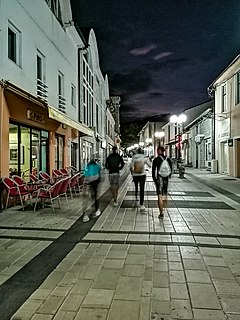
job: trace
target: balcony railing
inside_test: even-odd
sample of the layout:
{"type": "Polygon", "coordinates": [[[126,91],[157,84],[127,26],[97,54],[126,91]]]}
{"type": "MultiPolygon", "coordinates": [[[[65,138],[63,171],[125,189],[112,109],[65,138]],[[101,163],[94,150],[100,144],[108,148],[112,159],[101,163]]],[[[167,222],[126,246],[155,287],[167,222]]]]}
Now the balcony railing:
{"type": "Polygon", "coordinates": [[[59,95],[58,96],[58,106],[59,110],[63,113],[66,113],[66,100],[63,96],[59,95]]]}
{"type": "Polygon", "coordinates": [[[48,96],[48,87],[42,80],[38,79],[37,80],[37,97],[41,99],[46,102],[47,102],[48,96]]]}

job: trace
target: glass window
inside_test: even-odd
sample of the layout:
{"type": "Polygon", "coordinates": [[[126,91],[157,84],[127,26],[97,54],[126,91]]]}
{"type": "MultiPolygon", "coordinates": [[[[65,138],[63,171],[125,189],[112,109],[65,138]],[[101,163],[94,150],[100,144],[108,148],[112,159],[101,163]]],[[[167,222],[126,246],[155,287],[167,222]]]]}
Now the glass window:
{"type": "Polygon", "coordinates": [[[64,97],[64,76],[59,70],[58,77],[58,107],[61,112],[66,113],[66,99],[64,97]]]}
{"type": "Polygon", "coordinates": [[[71,88],[71,105],[74,107],[76,107],[76,88],[72,83],[71,88]]]}
{"type": "Polygon", "coordinates": [[[8,30],[8,58],[20,66],[20,54],[21,38],[21,34],[19,30],[11,23],[9,21],[8,30]]]}
{"type": "Polygon", "coordinates": [[[62,169],[64,166],[64,137],[57,134],[55,136],[55,169],[62,169]]]}
{"type": "Polygon", "coordinates": [[[58,0],[45,0],[53,13],[59,21],[59,22],[63,23],[62,20],[61,10],[60,1],[58,0]]]}
{"type": "Polygon", "coordinates": [[[45,76],[45,57],[38,49],[37,52],[37,79],[42,80],[40,81],[44,82],[46,81],[45,76]]]}
{"type": "Polygon", "coordinates": [[[15,124],[9,124],[9,172],[10,176],[14,174],[20,175],[28,181],[29,173],[35,171],[38,175],[39,171],[48,171],[48,165],[47,167],[48,159],[48,132],[22,126],[15,124]]]}
{"type": "Polygon", "coordinates": [[[60,71],[58,74],[58,95],[63,96],[64,96],[64,77],[62,73],[60,71]]]}
{"type": "Polygon", "coordinates": [[[75,143],[71,142],[71,166],[75,167],[76,169],[77,167],[77,143],[75,143]]]}
{"type": "Polygon", "coordinates": [[[221,112],[227,111],[226,110],[227,105],[226,96],[226,84],[224,84],[221,88],[221,94],[222,98],[221,105],[221,112]]]}

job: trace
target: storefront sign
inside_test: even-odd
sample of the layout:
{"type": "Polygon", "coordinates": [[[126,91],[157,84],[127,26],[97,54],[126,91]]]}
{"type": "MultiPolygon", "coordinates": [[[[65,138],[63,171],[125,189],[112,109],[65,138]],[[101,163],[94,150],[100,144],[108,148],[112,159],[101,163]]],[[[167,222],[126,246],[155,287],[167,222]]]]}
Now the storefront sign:
{"type": "Polygon", "coordinates": [[[27,119],[43,124],[45,123],[45,118],[42,114],[36,113],[36,112],[29,109],[27,111],[27,119]]]}

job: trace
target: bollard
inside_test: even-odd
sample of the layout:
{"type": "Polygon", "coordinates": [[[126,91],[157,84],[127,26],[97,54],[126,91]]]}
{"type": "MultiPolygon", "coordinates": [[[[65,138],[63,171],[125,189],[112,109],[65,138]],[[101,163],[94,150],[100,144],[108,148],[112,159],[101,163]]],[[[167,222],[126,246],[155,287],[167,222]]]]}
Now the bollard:
{"type": "Polygon", "coordinates": [[[179,166],[179,178],[184,178],[185,171],[185,167],[183,166],[179,166]]]}

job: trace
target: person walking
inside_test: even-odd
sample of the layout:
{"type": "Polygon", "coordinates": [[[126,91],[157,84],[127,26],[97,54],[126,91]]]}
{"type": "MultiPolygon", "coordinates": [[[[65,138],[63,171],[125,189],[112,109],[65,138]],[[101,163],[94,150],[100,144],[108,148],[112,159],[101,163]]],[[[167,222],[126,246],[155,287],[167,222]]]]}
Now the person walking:
{"type": "Polygon", "coordinates": [[[163,200],[168,200],[167,199],[163,199],[163,197],[167,197],[168,187],[169,178],[171,178],[172,170],[172,162],[165,154],[165,147],[161,146],[160,145],[157,149],[158,156],[153,160],[152,167],[152,176],[154,183],[155,181],[156,190],[158,198],[158,206],[160,214],[159,214],[158,218],[162,218],[164,217],[163,208],[163,200]]]}
{"type": "Polygon", "coordinates": [[[146,164],[150,167],[151,167],[151,163],[149,159],[143,153],[142,149],[140,147],[132,158],[130,165],[130,170],[133,177],[133,181],[135,186],[135,198],[136,204],[138,201],[138,187],[139,185],[140,193],[140,210],[143,211],[145,210],[144,201],[144,196],[146,177],[145,164],[146,164]]]}
{"type": "MultiPolygon", "coordinates": [[[[95,213],[91,216],[95,218],[98,217],[101,213],[101,212],[99,208],[98,191],[98,187],[100,182],[100,176],[101,170],[100,166],[96,161],[95,159],[92,159],[86,166],[84,174],[85,178],[90,190],[92,200],[94,200],[95,209],[95,213]]],[[[85,212],[84,216],[83,217],[83,222],[88,222],[90,219],[89,215],[85,212]]]]}
{"type": "Polygon", "coordinates": [[[106,168],[109,172],[109,179],[111,192],[114,203],[114,206],[118,206],[118,200],[117,202],[118,196],[119,184],[120,174],[120,170],[124,167],[124,163],[123,158],[119,155],[118,150],[116,146],[113,146],[112,151],[112,153],[107,157],[105,166],[106,168]]]}

